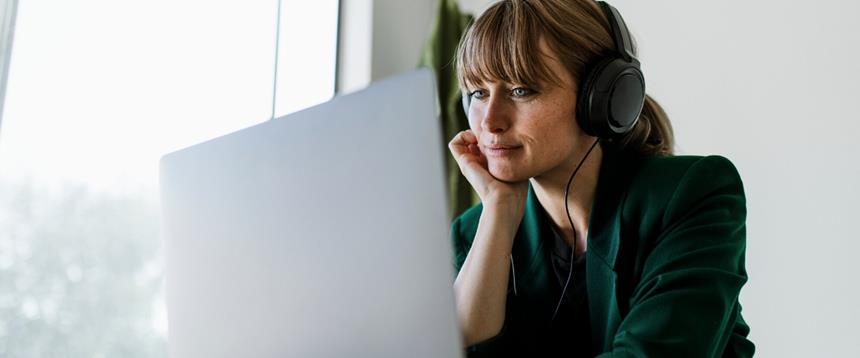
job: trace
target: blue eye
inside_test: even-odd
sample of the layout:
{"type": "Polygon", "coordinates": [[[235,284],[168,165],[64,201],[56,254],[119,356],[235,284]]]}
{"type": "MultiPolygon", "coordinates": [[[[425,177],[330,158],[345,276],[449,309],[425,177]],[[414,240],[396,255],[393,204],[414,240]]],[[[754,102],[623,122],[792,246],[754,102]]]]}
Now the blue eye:
{"type": "Polygon", "coordinates": [[[525,97],[534,94],[534,91],[530,89],[522,87],[518,87],[513,89],[512,89],[511,93],[516,97],[525,97]]]}
{"type": "Polygon", "coordinates": [[[486,95],[484,91],[482,90],[476,90],[469,93],[469,97],[473,98],[474,99],[481,99],[485,97],[486,95]]]}

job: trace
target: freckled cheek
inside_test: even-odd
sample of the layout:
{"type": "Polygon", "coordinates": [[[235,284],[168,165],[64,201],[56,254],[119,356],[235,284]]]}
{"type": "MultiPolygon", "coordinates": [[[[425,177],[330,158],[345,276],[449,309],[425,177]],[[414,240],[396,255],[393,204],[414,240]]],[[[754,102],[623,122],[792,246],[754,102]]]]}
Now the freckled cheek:
{"type": "Polygon", "coordinates": [[[537,127],[529,128],[528,133],[532,134],[528,136],[524,143],[527,148],[528,155],[537,158],[547,158],[556,156],[558,152],[563,152],[571,143],[572,137],[566,132],[570,129],[566,126],[553,126],[551,127],[537,127]]]}

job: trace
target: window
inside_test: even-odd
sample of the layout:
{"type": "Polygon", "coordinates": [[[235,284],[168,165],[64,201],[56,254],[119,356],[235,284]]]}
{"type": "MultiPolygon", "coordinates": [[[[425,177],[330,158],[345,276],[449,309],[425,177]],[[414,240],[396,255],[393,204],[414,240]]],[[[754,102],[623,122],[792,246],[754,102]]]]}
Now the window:
{"type": "MultiPolygon", "coordinates": [[[[97,0],[61,1],[31,0],[19,2],[0,142],[0,356],[127,357],[166,357],[167,317],[164,303],[163,264],[160,239],[157,168],[160,155],[272,118],[275,35],[278,1],[234,3],[158,0],[132,3],[97,0]]],[[[333,95],[338,1],[303,2],[283,0],[282,8],[277,102],[275,115],[279,116],[326,100],[333,95]]]]}

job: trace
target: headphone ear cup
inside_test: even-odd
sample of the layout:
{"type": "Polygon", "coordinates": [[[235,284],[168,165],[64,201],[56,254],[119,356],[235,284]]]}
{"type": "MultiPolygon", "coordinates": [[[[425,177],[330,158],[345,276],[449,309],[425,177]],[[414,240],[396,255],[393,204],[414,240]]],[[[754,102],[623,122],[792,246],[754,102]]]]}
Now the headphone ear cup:
{"type": "Polygon", "coordinates": [[[600,98],[595,99],[595,84],[604,73],[606,68],[615,58],[609,57],[603,59],[593,66],[591,70],[587,72],[579,87],[579,91],[577,95],[576,120],[585,133],[591,136],[604,138],[605,133],[599,132],[602,126],[600,122],[606,118],[595,118],[594,112],[594,107],[602,104],[594,102],[600,98]]]}
{"type": "Polygon", "coordinates": [[[577,101],[577,119],[584,131],[591,136],[610,139],[619,137],[629,132],[637,122],[644,103],[645,91],[644,78],[636,62],[629,62],[617,57],[609,57],[599,62],[586,78],[577,101]]]}

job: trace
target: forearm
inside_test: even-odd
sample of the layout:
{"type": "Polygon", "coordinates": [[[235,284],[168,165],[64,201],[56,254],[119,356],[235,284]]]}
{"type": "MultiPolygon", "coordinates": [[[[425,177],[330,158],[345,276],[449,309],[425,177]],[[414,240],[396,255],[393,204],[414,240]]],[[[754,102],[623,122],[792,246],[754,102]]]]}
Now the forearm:
{"type": "Polygon", "coordinates": [[[509,259],[515,234],[521,218],[521,210],[503,208],[494,206],[490,208],[485,207],[480,219],[474,242],[454,283],[458,316],[466,347],[487,339],[498,334],[504,324],[507,289],[509,277],[509,259]]]}

